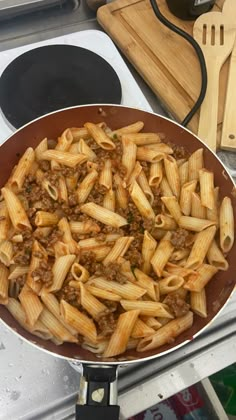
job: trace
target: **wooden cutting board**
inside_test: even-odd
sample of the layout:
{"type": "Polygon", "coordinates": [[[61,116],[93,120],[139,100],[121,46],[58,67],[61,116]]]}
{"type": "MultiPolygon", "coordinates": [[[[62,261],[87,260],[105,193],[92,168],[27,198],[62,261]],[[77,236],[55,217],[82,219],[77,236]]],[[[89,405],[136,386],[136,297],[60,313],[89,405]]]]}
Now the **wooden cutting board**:
{"type": "MultiPolygon", "coordinates": [[[[165,107],[177,121],[182,121],[194,104],[199,94],[201,83],[201,77],[199,63],[195,53],[190,44],[181,37],[171,31],[156,19],[148,0],[117,0],[98,9],[97,16],[98,22],[110,36],[154,92],[165,107]]],[[[220,136],[222,123],[229,63],[227,61],[221,71],[220,84],[218,123],[218,139],[220,136]]],[[[157,0],[161,11],[169,20],[192,35],[193,21],[182,21],[170,13],[165,0],[157,0]]],[[[197,114],[190,123],[189,128],[197,134],[198,120],[197,114]]],[[[216,0],[215,11],[221,11],[224,0],[216,0]]]]}

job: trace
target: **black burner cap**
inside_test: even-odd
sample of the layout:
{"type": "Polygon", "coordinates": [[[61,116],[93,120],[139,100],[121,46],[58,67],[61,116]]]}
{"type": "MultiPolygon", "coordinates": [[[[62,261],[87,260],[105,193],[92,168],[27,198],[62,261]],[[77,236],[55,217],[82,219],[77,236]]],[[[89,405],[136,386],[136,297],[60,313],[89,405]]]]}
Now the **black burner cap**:
{"type": "Polygon", "coordinates": [[[75,46],[67,45],[50,45],[31,50],[19,56],[8,65],[2,74],[0,80],[0,106],[6,118],[15,128],[19,128],[26,123],[38,117],[58,109],[79,105],[97,103],[108,103],[120,104],[121,100],[121,85],[118,76],[111,66],[102,58],[98,55],[86,49],[75,46]]]}

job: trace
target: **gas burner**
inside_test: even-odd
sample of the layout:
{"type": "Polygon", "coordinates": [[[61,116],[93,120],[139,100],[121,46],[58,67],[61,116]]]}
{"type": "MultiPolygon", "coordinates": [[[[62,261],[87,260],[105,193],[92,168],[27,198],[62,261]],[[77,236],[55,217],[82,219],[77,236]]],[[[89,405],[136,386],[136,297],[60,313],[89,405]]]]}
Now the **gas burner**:
{"type": "Polygon", "coordinates": [[[38,117],[53,111],[64,108],[77,105],[96,103],[108,103],[120,104],[122,94],[120,81],[116,73],[110,65],[101,57],[93,52],[80,47],[69,45],[50,45],[34,49],[26,52],[18,57],[9,64],[2,73],[0,80],[0,106],[3,113],[9,122],[16,128],[18,128],[30,121],[38,117]]]}

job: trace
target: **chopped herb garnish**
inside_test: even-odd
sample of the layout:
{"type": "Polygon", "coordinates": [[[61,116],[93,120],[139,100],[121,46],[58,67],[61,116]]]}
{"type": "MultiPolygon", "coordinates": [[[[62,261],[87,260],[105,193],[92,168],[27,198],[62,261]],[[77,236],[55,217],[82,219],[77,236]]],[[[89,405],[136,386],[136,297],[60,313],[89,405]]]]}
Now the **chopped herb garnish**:
{"type": "Polygon", "coordinates": [[[133,222],[134,218],[132,213],[130,212],[129,214],[128,212],[127,221],[129,224],[133,222]]]}
{"type": "Polygon", "coordinates": [[[116,133],[114,134],[113,135],[113,139],[116,140],[118,139],[118,137],[116,133]]]}
{"type": "Polygon", "coordinates": [[[29,184],[26,188],[26,192],[29,193],[31,192],[32,188],[31,184],[30,186],[29,184]]]}
{"type": "Polygon", "coordinates": [[[140,233],[142,233],[143,234],[145,230],[143,226],[141,226],[140,229],[140,233]]]}
{"type": "Polygon", "coordinates": [[[136,266],[135,265],[131,265],[131,270],[134,276],[135,276],[134,269],[135,271],[136,266]]]}
{"type": "Polygon", "coordinates": [[[31,252],[30,248],[26,248],[25,250],[25,254],[28,255],[32,254],[31,253],[31,252]]]}

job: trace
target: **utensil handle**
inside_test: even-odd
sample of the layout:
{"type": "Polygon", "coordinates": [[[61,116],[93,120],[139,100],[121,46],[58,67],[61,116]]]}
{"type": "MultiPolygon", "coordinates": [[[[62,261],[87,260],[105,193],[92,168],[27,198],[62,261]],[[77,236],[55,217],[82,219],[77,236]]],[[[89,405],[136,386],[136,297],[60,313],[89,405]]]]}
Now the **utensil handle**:
{"type": "Polygon", "coordinates": [[[236,102],[236,42],[235,40],[234,48],[232,52],[230,64],[228,81],[227,88],[226,100],[225,104],[223,124],[221,141],[220,148],[228,150],[236,150],[236,118],[235,114],[236,102]]]}
{"type": "Polygon", "coordinates": [[[218,106],[219,84],[219,74],[221,66],[217,60],[218,59],[211,59],[206,57],[206,63],[208,79],[207,89],[205,98],[201,106],[200,113],[198,132],[198,136],[207,144],[212,151],[216,152],[217,140],[217,134],[218,112],[218,106]]]}
{"type": "Polygon", "coordinates": [[[76,420],[103,420],[107,419],[112,420],[119,420],[119,415],[120,409],[118,405],[116,405],[117,399],[117,367],[106,365],[102,366],[83,364],[83,373],[80,380],[80,386],[78,402],[76,405],[76,420]]]}

